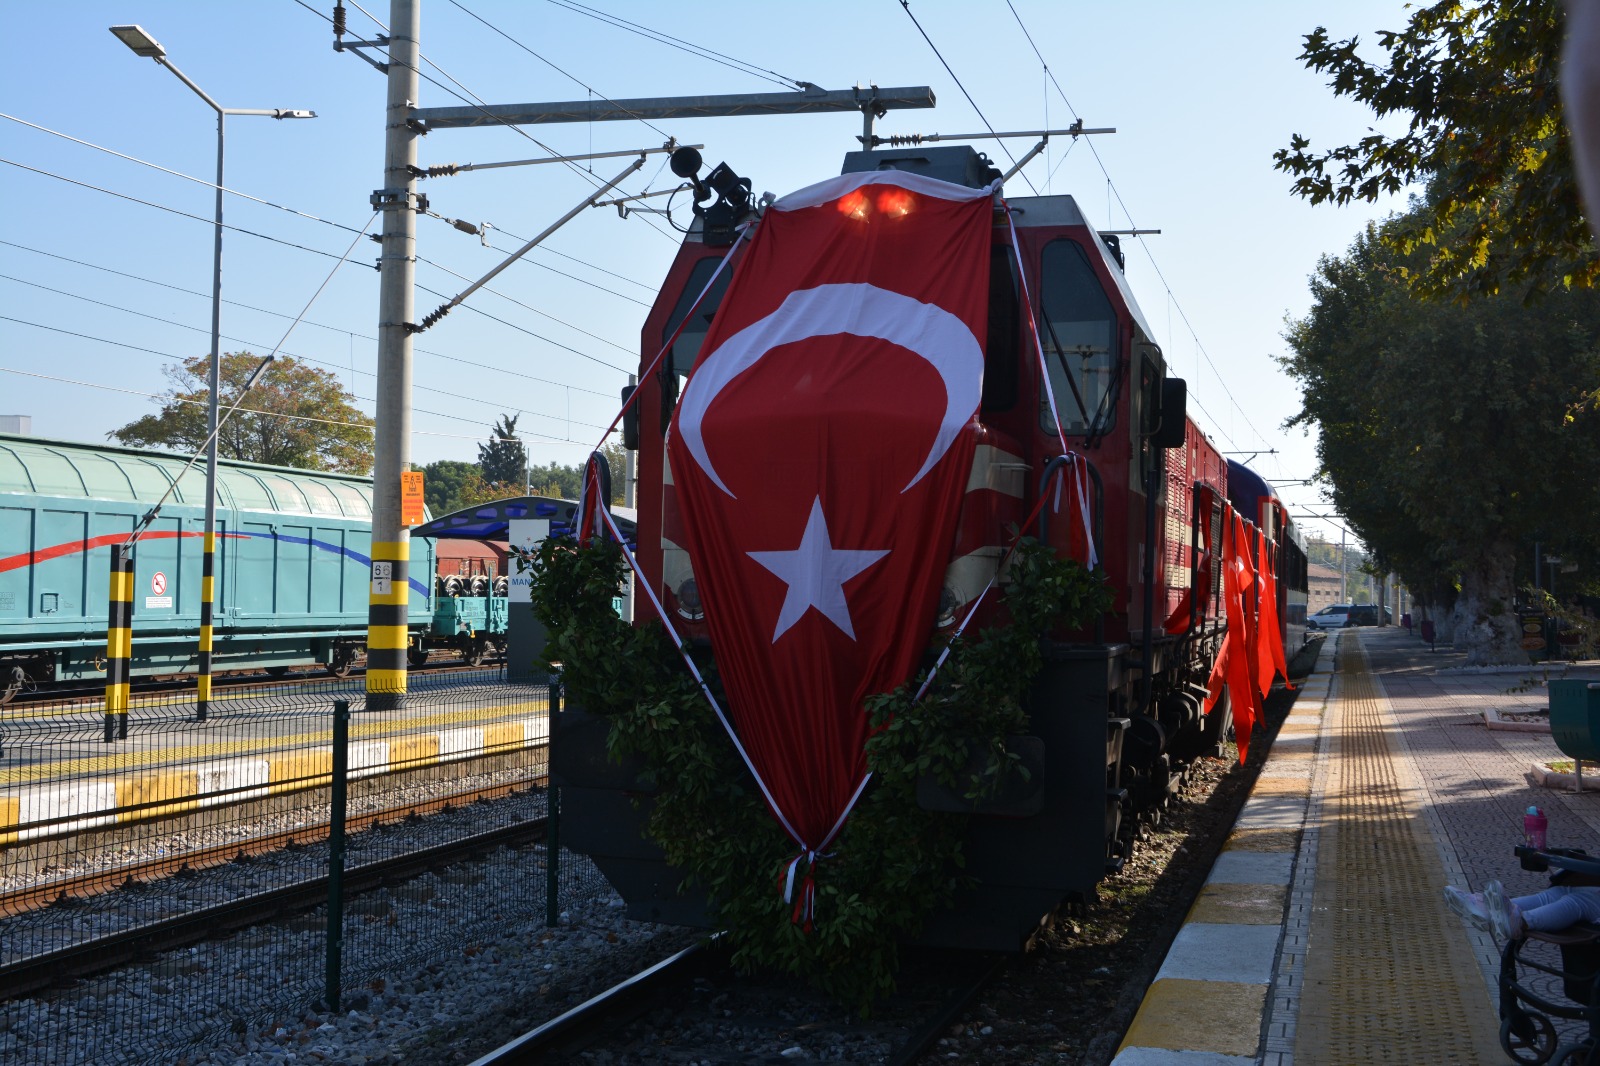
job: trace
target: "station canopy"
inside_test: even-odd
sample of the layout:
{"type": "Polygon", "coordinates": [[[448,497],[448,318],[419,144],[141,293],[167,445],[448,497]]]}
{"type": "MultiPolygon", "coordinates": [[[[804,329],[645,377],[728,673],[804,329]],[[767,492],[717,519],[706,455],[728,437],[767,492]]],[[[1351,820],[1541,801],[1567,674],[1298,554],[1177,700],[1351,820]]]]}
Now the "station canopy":
{"type": "MultiPolygon", "coordinates": [[[[574,536],[576,530],[578,505],[576,501],[541,496],[523,496],[476,505],[435,518],[411,531],[412,537],[459,538],[486,540],[509,540],[509,522],[522,519],[547,519],[551,522],[550,536],[574,536]]],[[[619,530],[630,544],[635,540],[635,512],[629,508],[613,507],[612,512],[619,530]]]]}

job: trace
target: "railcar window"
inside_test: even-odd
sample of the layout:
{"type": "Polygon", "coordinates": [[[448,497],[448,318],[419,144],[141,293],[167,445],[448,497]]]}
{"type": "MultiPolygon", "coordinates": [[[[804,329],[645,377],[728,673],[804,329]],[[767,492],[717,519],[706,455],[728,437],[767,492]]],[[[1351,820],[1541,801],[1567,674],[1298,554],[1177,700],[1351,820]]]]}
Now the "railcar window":
{"type": "MultiPolygon", "coordinates": [[[[672,348],[664,360],[663,380],[675,399],[694,364],[709,327],[725,293],[733,272],[731,265],[720,274],[686,326],[673,343],[672,348]]],[[[688,313],[721,261],[722,256],[709,256],[696,263],[664,328],[661,340],[664,345],[688,313]]]]}
{"type": "Polygon", "coordinates": [[[1019,311],[1015,278],[1015,258],[1009,246],[996,244],[991,250],[987,338],[985,353],[981,407],[985,412],[1007,411],[1016,404],[1018,385],[1018,317],[1019,311]]]}
{"type": "Polygon", "coordinates": [[[1116,320],[1113,308],[1084,252],[1076,242],[1064,238],[1050,242],[1043,250],[1040,281],[1041,341],[1044,346],[1057,412],[1048,411],[1046,398],[1041,397],[1041,428],[1053,432],[1057,416],[1066,435],[1086,435],[1092,425],[1103,434],[1115,420],[1114,400],[1110,397],[1118,365],[1115,352],[1116,320]]]}

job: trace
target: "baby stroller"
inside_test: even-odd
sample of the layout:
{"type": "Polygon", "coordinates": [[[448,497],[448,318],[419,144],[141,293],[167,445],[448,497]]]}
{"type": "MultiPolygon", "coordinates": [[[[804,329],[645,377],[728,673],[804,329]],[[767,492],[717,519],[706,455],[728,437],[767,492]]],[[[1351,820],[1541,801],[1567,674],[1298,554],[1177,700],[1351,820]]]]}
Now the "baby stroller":
{"type": "MultiPolygon", "coordinates": [[[[1502,946],[1499,977],[1500,1045],[1513,1061],[1534,1066],[1600,1066],[1600,949],[1600,926],[1581,922],[1556,932],[1529,931],[1502,946]],[[1526,977],[1519,977],[1519,968],[1555,976],[1568,1003],[1554,1001],[1532,987],[1526,977]],[[1552,1017],[1588,1022],[1588,1033],[1579,1043],[1558,1044],[1552,1017]],[[1534,943],[1552,944],[1559,948],[1561,963],[1559,968],[1526,954],[1534,943]]],[[[1600,886],[1600,858],[1589,857],[1582,849],[1515,847],[1522,869],[1550,873],[1551,885],[1600,886]]]]}

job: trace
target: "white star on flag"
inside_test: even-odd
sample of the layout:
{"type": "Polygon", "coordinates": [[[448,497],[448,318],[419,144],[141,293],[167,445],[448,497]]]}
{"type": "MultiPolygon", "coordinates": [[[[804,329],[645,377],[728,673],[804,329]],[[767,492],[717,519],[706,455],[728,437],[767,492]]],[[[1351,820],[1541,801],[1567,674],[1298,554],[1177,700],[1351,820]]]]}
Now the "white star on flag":
{"type": "Polygon", "coordinates": [[[773,644],[811,608],[816,608],[854,641],[855,635],[842,585],[889,554],[888,550],[837,550],[832,547],[820,501],[818,496],[814,501],[799,548],[789,551],[747,552],[752,559],[785,582],[788,587],[772,640],[773,644]]]}

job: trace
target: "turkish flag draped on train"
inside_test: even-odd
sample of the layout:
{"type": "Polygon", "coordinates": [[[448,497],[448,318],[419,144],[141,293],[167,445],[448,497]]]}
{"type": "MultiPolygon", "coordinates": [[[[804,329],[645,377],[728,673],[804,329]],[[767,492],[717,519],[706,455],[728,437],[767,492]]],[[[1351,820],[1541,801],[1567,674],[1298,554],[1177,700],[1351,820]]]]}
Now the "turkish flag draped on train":
{"type": "Polygon", "coordinates": [[[797,844],[801,877],[837,834],[867,778],[864,744],[869,734],[864,699],[908,681],[927,645],[975,448],[973,435],[982,383],[993,189],[975,190],[916,175],[883,171],[834,178],[779,200],[765,213],[719,307],[672,421],[667,457],[689,551],[735,727],[775,816],[797,844]]]}

